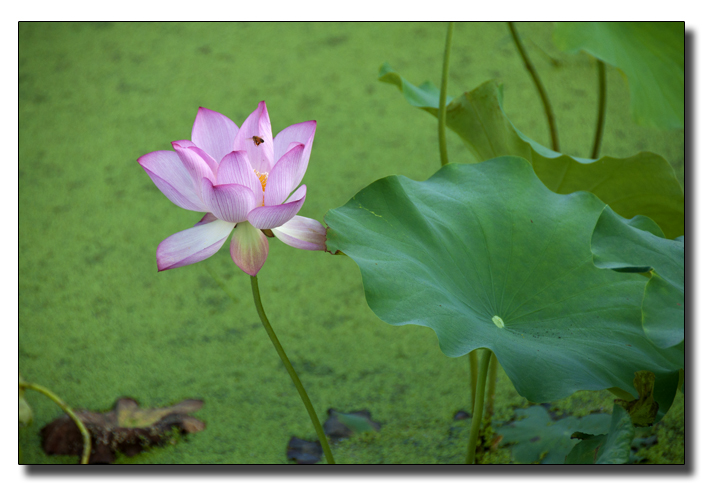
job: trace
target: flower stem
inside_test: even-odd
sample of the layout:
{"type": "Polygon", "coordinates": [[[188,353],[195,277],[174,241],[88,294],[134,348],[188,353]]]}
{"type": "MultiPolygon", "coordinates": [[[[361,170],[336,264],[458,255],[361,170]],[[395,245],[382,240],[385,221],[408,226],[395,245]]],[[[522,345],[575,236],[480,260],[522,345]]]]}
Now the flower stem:
{"type": "Polygon", "coordinates": [[[559,151],[559,143],[554,114],[552,108],[551,104],[547,96],[546,91],[538,75],[525,50],[512,21],[508,23],[511,34],[525,66],[532,78],[541,98],[547,118],[550,130],[553,151],[559,151]]]}
{"type": "Polygon", "coordinates": [[[78,428],[83,438],[83,451],[81,459],[81,464],[88,464],[91,452],[91,437],[82,421],[80,420],[69,406],[61,400],[58,396],[48,389],[42,386],[35,384],[23,382],[19,383],[19,387],[36,391],[46,396],[60,407],[74,422],[78,428]]]}
{"type": "Polygon", "coordinates": [[[599,94],[598,116],[595,137],[591,155],[591,159],[595,159],[598,157],[600,150],[605,119],[606,101],[606,73],[605,64],[599,59],[597,60],[598,72],[599,94]]]}
{"type": "Polygon", "coordinates": [[[439,120],[438,129],[439,139],[440,159],[442,167],[449,163],[448,158],[446,142],[446,110],[447,86],[449,66],[449,62],[453,31],[454,27],[454,22],[449,22],[448,24],[443,63],[442,75],[439,104],[439,120]]]}
{"type": "Polygon", "coordinates": [[[491,357],[493,353],[488,349],[484,349],[480,355],[478,371],[477,391],[475,401],[472,417],[472,421],[469,440],[466,464],[475,464],[475,459],[476,447],[482,421],[485,389],[488,370],[491,357]]]}
{"type": "Polygon", "coordinates": [[[334,459],[325,434],[310,400],[297,374],[289,360],[282,346],[278,340],[267,318],[262,305],[259,290],[257,276],[251,276],[251,281],[253,296],[257,311],[263,325],[280,358],[288,372],[306,408],[316,432],[327,460],[328,464],[335,464],[334,459]]]}

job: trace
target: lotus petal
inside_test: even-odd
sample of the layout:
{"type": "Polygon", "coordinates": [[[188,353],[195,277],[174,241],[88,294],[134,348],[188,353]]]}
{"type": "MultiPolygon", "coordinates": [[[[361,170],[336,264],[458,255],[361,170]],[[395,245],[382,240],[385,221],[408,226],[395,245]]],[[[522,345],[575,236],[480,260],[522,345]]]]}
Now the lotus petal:
{"type": "Polygon", "coordinates": [[[233,260],[238,267],[251,276],[255,276],[259,272],[266,260],[268,253],[268,242],[266,236],[258,229],[247,222],[243,222],[238,224],[233,234],[230,246],[230,253],[233,260]]]}
{"type": "Polygon", "coordinates": [[[260,206],[263,202],[263,191],[261,182],[250,165],[246,151],[234,151],[225,156],[220,164],[217,176],[217,184],[236,184],[245,186],[253,191],[255,199],[255,206],[260,206]]]}
{"type": "Polygon", "coordinates": [[[234,147],[229,151],[238,151],[243,150],[247,151],[250,163],[252,167],[261,173],[268,173],[273,165],[274,153],[273,139],[270,121],[265,102],[261,101],[256,109],[244,122],[234,142],[234,147]],[[254,141],[254,136],[259,137],[261,141],[254,141]]]}
{"type": "Polygon", "coordinates": [[[284,243],[295,248],[307,250],[326,250],[326,229],[319,221],[301,216],[296,216],[284,224],[271,230],[275,236],[284,243]]]}
{"type": "Polygon", "coordinates": [[[266,187],[265,206],[273,206],[282,204],[291,192],[297,185],[292,183],[296,181],[305,148],[303,144],[298,143],[283,156],[275,165],[269,175],[266,187]]]}
{"type": "Polygon", "coordinates": [[[171,201],[178,206],[187,210],[203,212],[208,211],[197,192],[188,169],[182,163],[177,153],[170,151],[155,151],[142,156],[138,160],[139,164],[143,167],[158,189],[171,201]]]}
{"type": "Polygon", "coordinates": [[[306,186],[302,185],[292,196],[288,203],[275,206],[266,206],[254,208],[249,214],[247,219],[251,224],[260,229],[270,229],[278,227],[289,221],[298,213],[305,201],[306,190],[306,186]]]}
{"type": "Polygon", "coordinates": [[[213,186],[209,179],[205,178],[202,181],[203,200],[213,214],[219,219],[234,223],[245,221],[249,212],[255,205],[255,199],[254,194],[250,189],[245,186],[233,184],[219,185],[213,186]]]}
{"type": "Polygon", "coordinates": [[[158,270],[161,271],[191,264],[207,259],[218,251],[235,225],[221,220],[216,220],[208,223],[200,224],[170,236],[159,244],[156,254],[158,270]]]}
{"type": "Polygon", "coordinates": [[[224,156],[233,150],[234,141],[239,130],[234,122],[222,114],[202,107],[200,107],[193,125],[191,137],[192,141],[211,156],[219,163],[224,156]]]}
{"type": "Polygon", "coordinates": [[[289,126],[278,133],[273,141],[274,147],[275,163],[278,163],[281,158],[290,148],[291,143],[297,142],[305,145],[305,151],[303,152],[302,159],[296,179],[293,186],[297,186],[302,180],[307,168],[313,144],[316,128],[316,121],[314,120],[296,124],[289,126]]]}

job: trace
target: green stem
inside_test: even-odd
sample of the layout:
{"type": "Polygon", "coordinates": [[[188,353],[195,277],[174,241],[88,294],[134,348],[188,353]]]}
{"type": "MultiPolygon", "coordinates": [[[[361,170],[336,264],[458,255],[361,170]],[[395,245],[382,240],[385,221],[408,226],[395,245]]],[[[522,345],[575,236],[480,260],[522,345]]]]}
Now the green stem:
{"type": "Polygon", "coordinates": [[[328,464],[335,464],[334,459],[325,434],[310,400],[297,374],[289,360],[282,346],[278,340],[267,318],[262,305],[259,290],[257,276],[251,276],[251,283],[254,300],[258,314],[265,329],[279,356],[290,376],[306,408],[316,432],[327,460],[328,464]]]}
{"type": "Polygon", "coordinates": [[[524,48],[512,21],[508,23],[511,34],[525,66],[532,78],[541,98],[547,118],[551,135],[552,149],[558,152],[560,151],[555,119],[551,104],[547,96],[546,91],[537,73],[524,48]]]}
{"type": "Polygon", "coordinates": [[[475,459],[476,447],[481,426],[483,413],[484,399],[486,382],[489,365],[492,354],[492,350],[484,349],[480,357],[478,371],[477,390],[472,419],[466,464],[475,464],[475,459]]]}
{"type": "Polygon", "coordinates": [[[441,84],[439,106],[439,122],[438,129],[439,139],[440,159],[442,167],[449,163],[448,158],[446,142],[446,110],[447,88],[449,66],[449,62],[453,31],[454,27],[454,22],[449,22],[447,32],[444,55],[441,84]]]}
{"type": "Polygon", "coordinates": [[[599,154],[601,145],[605,119],[606,103],[607,92],[606,91],[606,72],[605,65],[601,60],[597,60],[598,72],[599,94],[598,117],[594,142],[591,155],[591,159],[597,159],[599,154]]]}
{"type": "Polygon", "coordinates": [[[488,377],[488,382],[486,407],[486,411],[489,421],[494,412],[495,391],[496,387],[497,372],[498,362],[495,354],[492,354],[490,363],[490,367],[488,377]]]}
{"type": "Polygon", "coordinates": [[[23,382],[19,383],[19,387],[36,391],[46,396],[60,407],[74,422],[77,426],[83,438],[83,451],[81,459],[81,464],[88,464],[91,452],[91,437],[83,423],[76,415],[71,408],[50,390],[42,386],[35,384],[23,382]]]}
{"type": "Polygon", "coordinates": [[[475,350],[469,353],[470,368],[471,384],[471,407],[473,408],[475,404],[476,394],[476,389],[478,377],[478,371],[477,373],[478,365],[478,352],[479,351],[475,350]]]}

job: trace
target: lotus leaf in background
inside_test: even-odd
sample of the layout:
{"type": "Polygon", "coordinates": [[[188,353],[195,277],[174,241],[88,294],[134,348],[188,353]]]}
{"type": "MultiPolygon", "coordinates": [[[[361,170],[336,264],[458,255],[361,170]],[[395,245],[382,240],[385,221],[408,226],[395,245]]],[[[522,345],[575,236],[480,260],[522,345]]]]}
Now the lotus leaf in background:
{"type": "Polygon", "coordinates": [[[607,434],[596,435],[581,433],[573,435],[582,440],[571,451],[565,459],[565,464],[625,464],[629,462],[631,446],[635,433],[635,428],[629,415],[623,408],[616,404],[613,409],[609,430],[607,434]]]}
{"type": "Polygon", "coordinates": [[[647,273],[651,271],[651,276],[645,288],[642,303],[642,325],[647,336],[659,347],[666,348],[681,343],[684,339],[684,236],[671,240],[662,237],[661,230],[652,221],[640,216],[627,221],[607,206],[600,217],[594,230],[591,249],[594,255],[594,262],[597,267],[619,271],[647,273]]]}
{"type": "MultiPolygon", "coordinates": [[[[447,106],[447,126],[460,136],[478,162],[506,155],[520,156],[530,161],[537,176],[552,191],[562,194],[584,191],[592,192],[621,215],[627,217],[645,215],[653,219],[664,231],[667,237],[674,238],[684,234],[684,193],[671,165],[662,157],[653,153],[645,152],[626,158],[615,158],[607,156],[594,160],[570,156],[553,151],[532,140],[516,129],[502,109],[502,88],[494,81],[488,81],[471,91],[454,98],[447,106]]],[[[425,83],[418,87],[414,86],[392,70],[388,64],[383,65],[379,74],[379,80],[396,85],[410,104],[437,117],[439,102],[439,91],[431,83],[425,83]]]]}
{"type": "Polygon", "coordinates": [[[605,62],[618,68],[625,74],[630,91],[632,114],[635,121],[642,125],[667,129],[684,129],[684,50],[685,44],[683,22],[559,22],[555,26],[553,37],[556,45],[561,49],[568,52],[584,51],[605,62]]]}
{"type": "Polygon", "coordinates": [[[381,426],[378,422],[372,420],[370,411],[364,409],[348,413],[344,413],[331,408],[328,411],[329,418],[324,423],[324,433],[334,441],[350,437],[353,433],[374,432],[379,431],[381,426]]]}
{"type": "Polygon", "coordinates": [[[605,205],[595,196],[585,191],[561,196],[545,188],[524,158],[504,157],[478,164],[449,164],[422,183],[398,175],[378,180],[355,195],[345,206],[327,212],[328,250],[344,252],[360,266],[368,304],[378,317],[392,325],[414,324],[429,327],[436,332],[442,352],[451,357],[461,356],[481,347],[493,350],[519,394],[532,401],[548,401],[565,397],[578,390],[596,390],[618,386],[633,395],[637,394],[632,382],[635,371],[650,370],[657,375],[656,397],[664,413],[672,403],[678,380],[677,358],[681,347],[659,350],[643,335],[640,319],[640,302],[646,279],[638,274],[624,274],[594,267],[590,246],[592,231],[605,205]]]}
{"type": "Polygon", "coordinates": [[[555,421],[551,419],[547,410],[543,406],[538,405],[523,409],[517,409],[514,414],[520,419],[506,424],[496,429],[496,433],[503,436],[501,445],[512,444],[511,450],[513,462],[520,464],[528,464],[538,462],[542,464],[563,464],[567,455],[577,446],[578,441],[571,438],[573,433],[578,432],[605,433],[608,429],[610,418],[607,414],[591,414],[581,418],[571,416],[555,421]]]}
{"type": "Polygon", "coordinates": [[[298,464],[315,464],[321,461],[323,453],[322,447],[319,441],[308,441],[292,436],[287,445],[286,454],[287,458],[294,461],[298,464]]]}

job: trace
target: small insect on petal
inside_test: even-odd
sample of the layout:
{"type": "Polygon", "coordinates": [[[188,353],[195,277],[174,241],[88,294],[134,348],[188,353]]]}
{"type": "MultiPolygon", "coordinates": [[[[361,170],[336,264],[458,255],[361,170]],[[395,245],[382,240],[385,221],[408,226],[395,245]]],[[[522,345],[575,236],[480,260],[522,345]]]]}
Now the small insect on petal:
{"type": "Polygon", "coordinates": [[[505,326],[503,321],[498,315],[492,317],[492,320],[497,327],[500,328],[504,328],[504,326],[505,326]]]}
{"type": "Polygon", "coordinates": [[[264,139],[258,136],[252,136],[252,141],[256,144],[254,145],[258,146],[263,143],[264,143],[264,139]]]}

